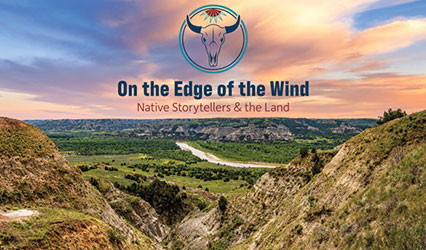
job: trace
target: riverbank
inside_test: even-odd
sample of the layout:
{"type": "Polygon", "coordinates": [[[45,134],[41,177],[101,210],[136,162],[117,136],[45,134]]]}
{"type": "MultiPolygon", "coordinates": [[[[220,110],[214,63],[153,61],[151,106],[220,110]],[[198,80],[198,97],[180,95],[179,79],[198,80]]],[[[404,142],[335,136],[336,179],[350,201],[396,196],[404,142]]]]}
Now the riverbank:
{"type": "Polygon", "coordinates": [[[230,166],[234,167],[263,168],[275,168],[279,166],[277,165],[268,164],[254,163],[248,163],[229,161],[221,159],[212,154],[201,150],[191,146],[184,142],[176,142],[177,145],[183,150],[191,151],[192,154],[198,157],[203,160],[206,160],[212,163],[230,166]]]}

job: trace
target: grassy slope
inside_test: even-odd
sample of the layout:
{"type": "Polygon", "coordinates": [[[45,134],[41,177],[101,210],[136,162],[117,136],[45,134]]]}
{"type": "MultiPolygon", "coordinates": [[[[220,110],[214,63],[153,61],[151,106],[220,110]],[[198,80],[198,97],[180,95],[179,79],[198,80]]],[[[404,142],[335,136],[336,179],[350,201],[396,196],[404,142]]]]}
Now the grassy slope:
{"type": "Polygon", "coordinates": [[[37,128],[31,125],[21,122],[17,120],[0,117],[0,156],[9,157],[15,156],[38,157],[45,157],[51,155],[56,149],[55,145],[37,128]]]}
{"type": "Polygon", "coordinates": [[[16,120],[5,118],[0,118],[0,206],[5,208],[13,206],[49,206],[84,210],[86,209],[99,211],[102,206],[102,201],[95,191],[80,172],[68,163],[59,153],[52,141],[37,128],[31,125],[16,120]]]}
{"type": "MultiPolygon", "coordinates": [[[[394,249],[422,249],[426,247],[425,221],[426,217],[424,211],[425,197],[426,110],[388,123],[380,127],[369,129],[345,143],[330,163],[325,166],[323,171],[297,192],[280,201],[281,205],[275,209],[273,219],[253,236],[233,248],[246,250],[249,246],[258,249],[303,249],[307,248],[336,249],[346,248],[353,249],[365,248],[394,249]]],[[[275,193],[264,200],[274,199],[275,193]]]]}
{"type": "Polygon", "coordinates": [[[100,219],[105,209],[105,203],[99,193],[87,181],[79,170],[72,166],[60,155],[52,141],[37,128],[17,120],[0,117],[0,208],[4,210],[24,208],[35,209],[42,214],[27,221],[17,222],[0,221],[0,246],[4,249],[140,249],[155,249],[150,240],[143,234],[133,230],[140,243],[128,241],[117,230],[100,219]]]}
{"type": "Polygon", "coordinates": [[[12,222],[1,225],[0,242],[3,249],[74,249],[106,249],[110,250],[119,249],[139,249],[134,247],[139,244],[141,249],[151,249],[149,239],[143,234],[138,235],[138,243],[132,246],[129,242],[122,240],[126,238],[120,232],[101,220],[92,216],[74,210],[47,208],[38,208],[40,215],[28,219],[23,221],[12,222]]]}

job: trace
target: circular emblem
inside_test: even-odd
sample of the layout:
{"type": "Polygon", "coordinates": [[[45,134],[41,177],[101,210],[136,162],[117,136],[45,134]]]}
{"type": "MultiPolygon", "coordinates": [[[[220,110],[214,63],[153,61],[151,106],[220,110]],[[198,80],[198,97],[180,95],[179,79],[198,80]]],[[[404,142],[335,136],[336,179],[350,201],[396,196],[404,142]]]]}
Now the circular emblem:
{"type": "Polygon", "coordinates": [[[185,17],[179,33],[179,43],[181,52],[188,63],[198,70],[208,73],[218,73],[226,71],[235,66],[242,58],[245,52],[247,45],[247,32],[243,21],[237,13],[226,7],[219,5],[205,5],[193,11],[185,17]]]}

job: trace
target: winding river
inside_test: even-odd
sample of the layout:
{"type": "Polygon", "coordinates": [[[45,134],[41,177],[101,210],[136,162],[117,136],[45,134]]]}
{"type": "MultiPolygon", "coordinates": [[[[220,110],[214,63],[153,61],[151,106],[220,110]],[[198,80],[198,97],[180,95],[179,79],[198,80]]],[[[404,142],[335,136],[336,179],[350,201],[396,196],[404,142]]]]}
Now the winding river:
{"type": "Polygon", "coordinates": [[[197,156],[198,157],[203,160],[207,160],[207,161],[212,163],[230,166],[235,167],[241,167],[262,168],[274,168],[278,166],[273,165],[268,165],[257,163],[256,164],[252,163],[232,162],[220,159],[217,157],[209,153],[202,151],[191,146],[186,143],[182,142],[176,142],[177,145],[183,150],[191,151],[193,155],[197,156]]]}

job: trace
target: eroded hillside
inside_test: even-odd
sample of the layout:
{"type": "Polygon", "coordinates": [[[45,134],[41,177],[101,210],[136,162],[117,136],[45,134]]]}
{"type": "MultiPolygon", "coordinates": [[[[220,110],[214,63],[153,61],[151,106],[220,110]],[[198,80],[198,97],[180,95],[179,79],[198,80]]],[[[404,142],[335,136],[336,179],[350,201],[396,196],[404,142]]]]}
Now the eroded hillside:
{"type": "MultiPolygon", "coordinates": [[[[61,156],[52,141],[36,127],[19,121],[7,118],[0,118],[0,209],[4,211],[11,211],[24,208],[28,209],[19,211],[34,211],[34,216],[16,219],[12,217],[0,216],[0,244],[3,249],[55,249],[59,246],[63,249],[160,249],[160,246],[116,213],[98,191],[85,179],[80,170],[72,166],[61,156]]],[[[2,213],[6,215],[11,213],[2,213]]]]}
{"type": "Polygon", "coordinates": [[[426,245],[425,179],[426,149],[426,110],[365,131],[336,148],[333,152],[313,153],[294,159],[286,168],[279,168],[261,177],[247,195],[232,199],[225,211],[215,208],[208,208],[204,211],[187,218],[183,222],[173,233],[169,246],[176,244],[183,245],[187,249],[195,248],[228,249],[356,249],[363,248],[386,249],[424,249],[426,245]],[[204,225],[204,230],[199,231],[195,225],[204,225]]]}

